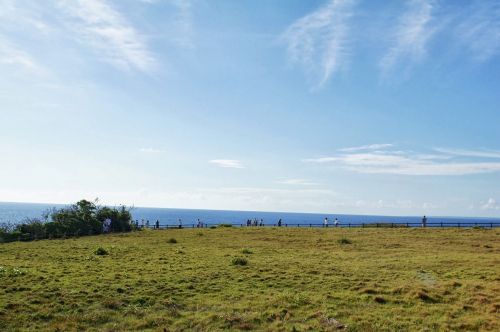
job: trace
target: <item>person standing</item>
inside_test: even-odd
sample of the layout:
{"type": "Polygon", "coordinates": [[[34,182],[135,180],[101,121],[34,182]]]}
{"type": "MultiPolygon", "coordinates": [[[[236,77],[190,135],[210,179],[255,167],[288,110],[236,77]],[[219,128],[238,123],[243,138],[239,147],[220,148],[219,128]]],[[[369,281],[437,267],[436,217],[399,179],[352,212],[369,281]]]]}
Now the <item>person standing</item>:
{"type": "Polygon", "coordinates": [[[155,224],[155,228],[158,229],[159,229],[159,221],[158,218],[155,224]]]}
{"type": "Polygon", "coordinates": [[[282,221],[281,217],[278,221],[278,227],[281,227],[282,225],[282,221]]]}
{"type": "Polygon", "coordinates": [[[427,224],[427,217],[424,215],[422,219],[422,227],[423,227],[425,228],[427,224]]]}
{"type": "Polygon", "coordinates": [[[334,223],[335,227],[338,227],[339,225],[340,224],[338,219],[336,218],[335,217],[334,223]]]}
{"type": "Polygon", "coordinates": [[[182,229],[182,221],[180,217],[178,220],[178,225],[179,229],[182,229]]]}
{"type": "Polygon", "coordinates": [[[323,227],[328,227],[328,219],[326,216],[323,223],[323,227]]]}

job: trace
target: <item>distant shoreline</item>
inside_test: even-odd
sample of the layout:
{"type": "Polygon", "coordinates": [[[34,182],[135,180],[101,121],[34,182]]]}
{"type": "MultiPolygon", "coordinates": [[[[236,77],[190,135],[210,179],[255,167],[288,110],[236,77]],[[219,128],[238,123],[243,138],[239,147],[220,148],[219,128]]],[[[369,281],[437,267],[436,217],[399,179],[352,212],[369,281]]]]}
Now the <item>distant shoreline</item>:
{"type": "MultiPolygon", "coordinates": [[[[274,223],[279,219],[283,219],[287,224],[308,223],[322,223],[325,217],[332,218],[337,217],[343,223],[374,223],[381,222],[388,223],[407,222],[412,223],[419,222],[423,216],[374,215],[360,214],[286,212],[227,210],[191,209],[147,207],[133,207],[131,211],[134,219],[144,219],[152,222],[159,219],[162,224],[177,224],[179,218],[183,220],[187,223],[194,223],[199,219],[204,222],[211,223],[244,223],[247,219],[262,218],[267,224],[274,223]]],[[[70,204],[29,203],[17,202],[0,202],[0,223],[7,223],[5,222],[17,223],[26,218],[39,218],[43,212],[53,207],[60,208],[70,204]]],[[[478,222],[491,221],[500,222],[500,217],[446,216],[436,216],[428,215],[429,222],[437,221],[441,221],[445,223],[462,222],[478,222]]]]}
{"type": "MultiPolygon", "coordinates": [[[[386,217],[393,218],[397,217],[406,218],[421,218],[421,215],[404,215],[406,214],[399,215],[395,214],[391,215],[385,214],[357,214],[333,212],[310,212],[288,211],[276,211],[254,210],[244,210],[222,209],[189,208],[162,207],[150,206],[142,206],[126,205],[132,209],[152,209],[169,210],[192,211],[206,211],[229,212],[258,213],[272,213],[297,214],[326,215],[324,216],[333,215],[337,215],[344,216],[348,215],[353,216],[375,216],[383,218],[386,217]]],[[[430,218],[437,218],[452,219],[456,218],[465,219],[488,219],[500,220],[500,215],[496,217],[484,216],[474,216],[452,215],[426,215],[430,218]]],[[[73,203],[51,203],[29,202],[18,202],[0,201],[0,209],[2,204],[36,205],[40,205],[54,207],[61,207],[70,205],[73,203]]],[[[125,204],[100,204],[103,205],[113,207],[118,207],[125,204]]]]}

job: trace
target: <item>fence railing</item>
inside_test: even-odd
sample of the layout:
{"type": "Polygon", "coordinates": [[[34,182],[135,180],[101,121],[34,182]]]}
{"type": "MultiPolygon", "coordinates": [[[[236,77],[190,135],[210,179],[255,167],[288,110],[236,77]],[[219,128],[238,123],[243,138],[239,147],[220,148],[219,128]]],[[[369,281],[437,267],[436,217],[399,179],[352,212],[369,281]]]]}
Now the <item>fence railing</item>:
{"type": "MultiPolygon", "coordinates": [[[[246,227],[250,228],[269,227],[300,228],[407,228],[411,227],[440,228],[471,228],[475,227],[486,228],[493,228],[500,227],[500,222],[427,222],[425,226],[421,223],[417,222],[398,222],[394,223],[343,223],[336,225],[325,225],[322,223],[282,223],[281,226],[276,223],[272,224],[270,223],[254,226],[255,225],[248,226],[244,223],[216,223],[190,224],[175,225],[167,224],[160,224],[158,229],[179,229],[194,228],[227,227],[246,227]]],[[[156,229],[155,224],[142,227],[146,228],[156,229]]]]}

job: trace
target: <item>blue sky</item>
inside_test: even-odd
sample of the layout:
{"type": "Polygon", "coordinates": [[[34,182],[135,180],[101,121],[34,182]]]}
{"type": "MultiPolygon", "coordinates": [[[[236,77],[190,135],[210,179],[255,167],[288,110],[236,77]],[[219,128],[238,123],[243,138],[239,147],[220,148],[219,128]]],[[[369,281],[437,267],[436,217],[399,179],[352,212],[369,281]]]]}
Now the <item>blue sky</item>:
{"type": "Polygon", "coordinates": [[[0,0],[0,200],[60,203],[98,196],[104,203],[165,207],[406,215],[500,216],[500,3],[496,1],[385,1],[339,0],[323,1],[93,0],[0,0]]]}

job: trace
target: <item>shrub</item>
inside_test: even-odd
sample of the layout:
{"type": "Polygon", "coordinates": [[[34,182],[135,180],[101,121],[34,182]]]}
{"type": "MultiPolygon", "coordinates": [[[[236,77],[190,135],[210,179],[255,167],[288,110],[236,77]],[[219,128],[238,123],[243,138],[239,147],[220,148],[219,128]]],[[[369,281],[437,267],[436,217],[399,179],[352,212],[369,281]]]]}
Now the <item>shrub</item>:
{"type": "Polygon", "coordinates": [[[26,219],[24,223],[21,224],[16,227],[16,231],[22,234],[20,240],[31,240],[42,239],[46,238],[46,229],[45,224],[41,221],[37,219],[26,219]]]}
{"type": "Polygon", "coordinates": [[[237,265],[244,266],[248,264],[248,260],[244,258],[238,257],[236,257],[232,259],[231,264],[233,265],[237,265]]]}
{"type": "Polygon", "coordinates": [[[233,227],[233,225],[231,224],[219,224],[217,227],[223,228],[228,227],[233,227]]]}
{"type": "Polygon", "coordinates": [[[249,249],[245,248],[240,251],[244,254],[253,254],[253,252],[249,249]]]}
{"type": "Polygon", "coordinates": [[[75,204],[58,210],[54,209],[46,212],[43,216],[43,220],[39,219],[28,219],[16,226],[0,226],[0,242],[8,242],[20,240],[25,241],[50,238],[63,238],[73,236],[95,235],[103,233],[103,222],[107,219],[111,220],[109,232],[127,232],[132,230],[132,217],[129,210],[123,206],[118,209],[106,207],[100,207],[96,205],[97,201],[93,201],[81,200],[75,204]]]}
{"type": "Polygon", "coordinates": [[[171,238],[166,242],[172,244],[178,243],[177,242],[177,240],[175,238],[171,238]]]}
{"type": "Polygon", "coordinates": [[[129,211],[123,206],[121,206],[120,209],[105,207],[99,209],[96,213],[96,219],[102,224],[107,219],[111,219],[111,227],[110,232],[128,232],[132,230],[132,226],[131,223],[132,217],[129,211]]]}
{"type": "Polygon", "coordinates": [[[8,224],[1,224],[0,227],[0,243],[9,242],[20,240],[21,233],[17,231],[15,226],[8,224]]]}
{"type": "Polygon", "coordinates": [[[106,249],[102,247],[98,247],[94,252],[95,256],[96,255],[102,256],[107,255],[109,254],[107,250],[106,249]]]}
{"type": "Polygon", "coordinates": [[[218,227],[215,226],[211,226],[208,228],[212,229],[216,229],[218,227]]]}
{"type": "Polygon", "coordinates": [[[342,245],[347,244],[352,244],[352,241],[346,238],[342,238],[337,241],[337,242],[342,245]]]}

